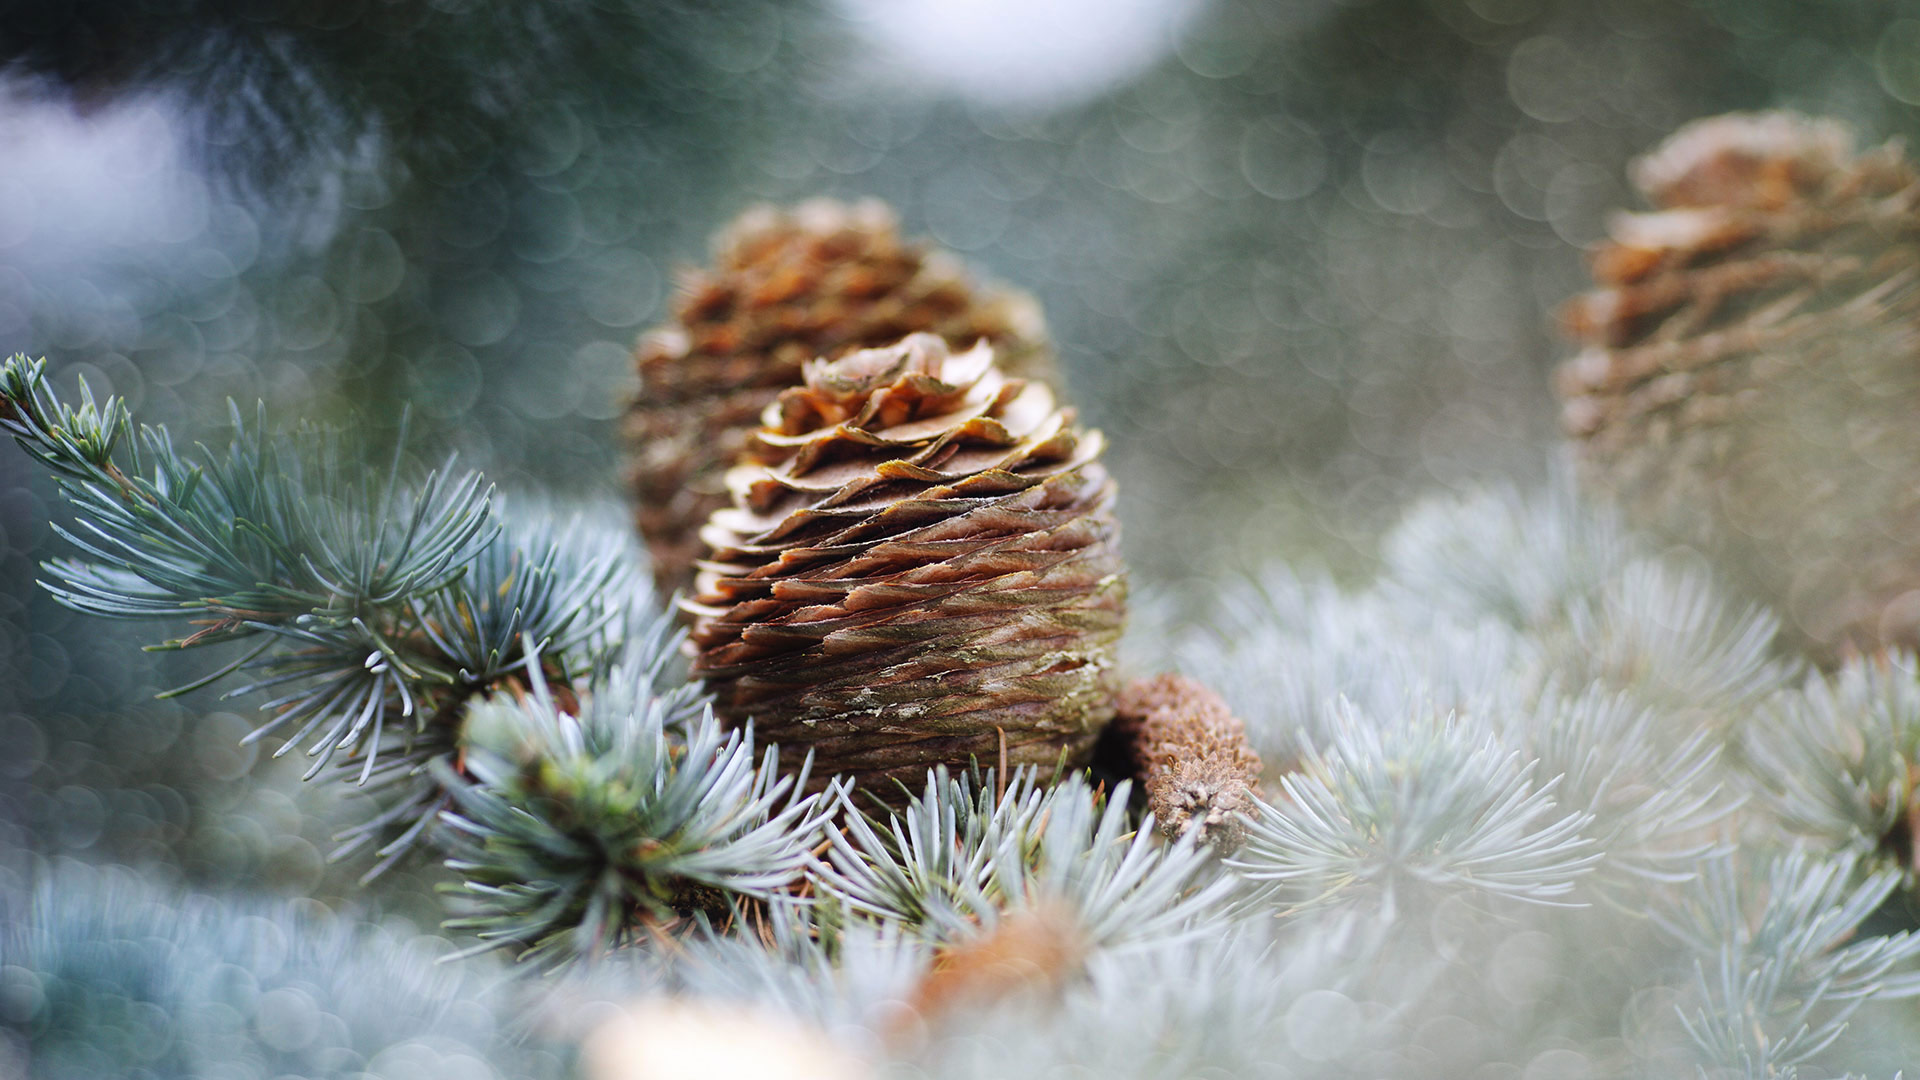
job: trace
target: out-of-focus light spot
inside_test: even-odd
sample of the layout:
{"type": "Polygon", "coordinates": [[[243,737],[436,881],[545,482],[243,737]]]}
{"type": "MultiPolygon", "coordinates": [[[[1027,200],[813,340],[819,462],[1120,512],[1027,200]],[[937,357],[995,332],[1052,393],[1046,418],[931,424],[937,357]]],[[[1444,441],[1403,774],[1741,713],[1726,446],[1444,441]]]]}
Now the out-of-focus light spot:
{"type": "Polygon", "coordinates": [[[600,420],[613,419],[621,414],[627,401],[638,389],[631,352],[628,348],[608,341],[586,343],[574,352],[569,364],[570,380],[581,388],[575,411],[586,418],[600,420]]]}
{"type": "Polygon", "coordinates": [[[856,21],[892,73],[937,90],[991,105],[1047,108],[1073,104],[1120,85],[1169,53],[1175,36],[1203,5],[1197,0],[839,0],[843,10],[856,21]]]}
{"type": "Polygon", "coordinates": [[[574,380],[556,376],[566,370],[564,365],[551,355],[550,346],[527,349],[524,361],[508,371],[506,380],[513,408],[525,418],[538,421],[555,420],[572,412],[581,388],[574,380]]]}
{"type": "Polygon", "coordinates": [[[1306,125],[1288,117],[1268,117],[1249,126],[1243,137],[1241,147],[1241,166],[1243,174],[1256,191],[1271,198],[1291,200],[1306,196],[1318,187],[1327,174],[1328,157],[1318,135],[1306,125]]]}
{"type": "Polygon", "coordinates": [[[963,168],[934,176],[929,181],[925,197],[928,226],[939,241],[949,247],[963,252],[977,250],[994,242],[1008,225],[1010,218],[1007,202],[995,194],[985,179],[975,170],[963,168]]]}
{"type": "Polygon", "coordinates": [[[576,112],[561,103],[551,103],[542,109],[540,122],[528,125],[524,139],[514,147],[515,162],[529,176],[551,176],[569,168],[579,156],[588,139],[586,129],[576,112]]]}
{"type": "Polygon", "coordinates": [[[1362,165],[1363,184],[1373,201],[1390,212],[1404,214],[1423,214],[1437,207],[1447,196],[1450,182],[1443,168],[1433,155],[1416,146],[1404,136],[1395,134],[1377,137],[1369,143],[1362,165]]]}
{"type": "Polygon", "coordinates": [[[589,317],[605,326],[618,328],[635,326],[652,315],[661,297],[663,285],[660,272],[652,261],[638,251],[612,250],[594,259],[594,273],[583,290],[581,299],[589,317]]]}
{"type": "Polygon", "coordinates": [[[586,233],[581,207],[574,196],[565,192],[541,192],[524,196],[516,207],[516,223],[512,246],[515,254],[531,263],[546,264],[565,259],[577,251],[586,233]]]}
{"type": "Polygon", "coordinates": [[[1909,105],[1920,104],[1920,20],[1902,19],[1892,22],[1879,36],[1874,53],[1875,69],[1880,85],[1892,96],[1909,105]]]}
{"type": "Polygon", "coordinates": [[[1499,197],[1513,213],[1533,221],[1547,221],[1546,194],[1556,175],[1570,163],[1570,154],[1559,143],[1542,135],[1523,133],[1508,141],[1496,158],[1494,169],[1494,184],[1499,197]]]}
{"type": "Polygon", "coordinates": [[[285,1051],[301,1049],[312,1043],[319,1033],[321,1022],[319,1007],[310,995],[298,988],[279,988],[263,994],[259,1000],[254,1018],[254,1024],[262,1042],[275,1049],[285,1051]]]}
{"type": "Polygon", "coordinates": [[[1572,120],[1579,115],[1584,91],[1583,80],[1569,77],[1582,66],[1572,48],[1558,37],[1542,36],[1524,42],[1515,48],[1508,61],[1508,90],[1515,105],[1528,115],[1542,121],[1555,122],[1572,120]]]}
{"type": "Polygon", "coordinates": [[[448,338],[471,348],[499,343],[510,333],[518,320],[520,304],[518,293],[506,280],[492,273],[483,273],[463,281],[447,283],[437,306],[442,327],[448,338]]]}
{"type": "Polygon", "coordinates": [[[345,285],[350,299],[362,303],[371,303],[391,295],[399,286],[405,275],[405,259],[400,247],[389,232],[377,228],[361,229],[344,247],[349,264],[345,285]]]}
{"type": "Polygon", "coordinates": [[[484,384],[484,375],[478,361],[466,348],[450,343],[440,343],[408,362],[406,385],[409,402],[436,418],[450,419],[464,415],[477,401],[484,384]]]}
{"type": "Polygon", "coordinates": [[[1523,1080],[1586,1080],[1595,1075],[1593,1064],[1585,1055],[1570,1049],[1557,1048],[1542,1052],[1529,1062],[1522,1074],[1523,1080]]]}
{"type": "Polygon", "coordinates": [[[1315,990],[1302,995],[1287,1011],[1284,1021],[1289,1045],[1302,1057],[1311,1061],[1328,1061],[1338,1058],[1348,1050],[1359,1024],[1359,1007],[1345,995],[1331,990],[1315,990]]]}
{"type": "Polygon", "coordinates": [[[1467,0],[1467,7],[1487,22],[1503,25],[1517,25],[1528,21],[1538,15],[1542,4],[1541,0],[1467,0]]]}
{"type": "Polygon", "coordinates": [[[1558,170],[1547,186],[1544,206],[1548,221],[1560,237],[1576,247],[1583,247],[1603,239],[1605,219],[1611,211],[1627,202],[1627,194],[1611,173],[1596,166],[1584,163],[1572,163],[1558,170]]]}
{"type": "Polygon", "coordinates": [[[165,386],[175,386],[186,382],[198,374],[205,362],[207,349],[200,327],[183,317],[173,314],[163,314],[149,321],[139,343],[144,374],[148,380],[165,386]]]}
{"type": "Polygon", "coordinates": [[[274,314],[280,342],[286,348],[296,350],[315,348],[330,340],[338,328],[341,315],[338,301],[331,287],[317,276],[304,275],[289,282],[275,297],[274,314]]]}
{"type": "Polygon", "coordinates": [[[1556,946],[1550,935],[1537,931],[1523,931],[1513,935],[1496,948],[1489,971],[1490,986],[1499,996],[1512,1003],[1518,1005],[1536,1000],[1559,975],[1555,968],[1556,946]]]}
{"type": "Polygon", "coordinates": [[[258,743],[242,744],[240,740],[252,730],[252,725],[237,715],[230,713],[214,713],[200,719],[193,734],[197,763],[204,778],[215,780],[235,780],[247,774],[259,754],[258,743]]]}

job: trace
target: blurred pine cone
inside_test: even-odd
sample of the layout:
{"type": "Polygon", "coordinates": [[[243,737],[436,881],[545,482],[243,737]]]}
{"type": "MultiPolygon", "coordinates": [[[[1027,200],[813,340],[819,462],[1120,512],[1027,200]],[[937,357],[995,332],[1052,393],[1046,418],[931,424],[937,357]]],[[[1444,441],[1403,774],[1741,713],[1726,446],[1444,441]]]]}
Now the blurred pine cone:
{"type": "Polygon", "coordinates": [[[1781,610],[1798,642],[1824,663],[1861,649],[1920,642],[1920,323],[1919,179],[1896,143],[1856,155],[1846,128],[1786,112],[1715,117],[1685,127],[1636,165],[1633,178],[1655,211],[1620,215],[1593,261],[1598,288],[1567,305],[1566,328],[1587,347],[1558,373],[1565,427],[1578,441],[1589,478],[1616,495],[1639,524],[1709,553],[1730,576],[1781,610]]]}
{"type": "Polygon", "coordinates": [[[714,269],[685,276],[672,323],[645,336],[636,351],[643,389],[627,411],[626,432],[636,455],[631,475],[639,528],[650,549],[657,581],[664,592],[688,586],[699,550],[698,529],[727,501],[722,476],[740,457],[764,410],[782,390],[798,383],[803,362],[896,342],[911,332],[934,332],[958,349],[984,339],[996,345],[1004,370],[1027,378],[1054,378],[1052,355],[1038,306],[1026,295],[995,287],[974,290],[956,259],[901,240],[892,211],[873,200],[851,205],[816,200],[785,213],[765,206],[743,214],[717,240],[714,269]]]}
{"type": "Polygon", "coordinates": [[[876,795],[897,796],[894,778],[918,785],[931,765],[1053,764],[1083,761],[1111,711],[1111,651],[1123,624],[1125,586],[1112,507],[1114,484],[1098,460],[1103,439],[1078,427],[1044,384],[1010,378],[998,371],[990,344],[953,355],[940,337],[917,333],[897,345],[806,364],[803,385],[782,392],[755,441],[753,461],[727,474],[732,505],[716,512],[702,535],[714,548],[684,609],[693,615],[694,671],[716,695],[716,710],[735,723],[752,719],[764,740],[814,752],[816,778],[849,772],[876,795]]]}

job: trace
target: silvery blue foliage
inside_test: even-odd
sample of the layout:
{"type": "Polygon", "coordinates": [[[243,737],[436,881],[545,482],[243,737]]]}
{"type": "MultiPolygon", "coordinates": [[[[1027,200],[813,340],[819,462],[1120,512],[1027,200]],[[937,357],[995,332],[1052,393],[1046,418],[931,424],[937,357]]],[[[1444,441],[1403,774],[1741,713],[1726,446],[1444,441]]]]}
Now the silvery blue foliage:
{"type": "MultiPolygon", "coordinates": [[[[529,680],[549,665],[557,678],[587,676],[623,662],[633,674],[619,685],[638,686],[641,679],[655,678],[672,653],[665,625],[653,619],[650,582],[641,570],[636,543],[622,521],[603,515],[576,514],[555,524],[555,513],[535,514],[514,501],[502,515],[502,527],[450,587],[409,599],[411,619],[450,675],[449,691],[440,708],[454,712],[486,689],[508,679],[529,680]]],[[[379,858],[365,874],[371,879],[406,855],[434,824],[449,795],[433,774],[432,763],[457,752],[461,725],[439,714],[390,734],[387,746],[371,745],[363,764],[347,763],[358,783],[375,791],[384,808],[341,833],[336,859],[372,842],[379,858]]]]}
{"type": "Polygon", "coordinates": [[[1562,902],[1603,857],[1584,831],[1592,815],[1564,809],[1554,796],[1560,777],[1537,778],[1536,767],[1493,735],[1457,718],[1418,717],[1394,724],[1374,723],[1347,705],[1326,746],[1306,746],[1297,771],[1281,776],[1275,803],[1261,802],[1243,850],[1226,864],[1258,889],[1260,902],[1287,907],[1366,902],[1385,920],[1427,898],[1431,888],[1472,889],[1535,902],[1562,902]]]}
{"type": "Polygon", "coordinates": [[[984,1007],[929,1031],[925,1042],[898,1056],[890,1075],[956,1078],[992,1076],[1012,1062],[1035,1075],[1074,1074],[1166,1080],[1195,1076],[1237,1077],[1338,1075],[1344,1061],[1392,1029],[1391,1010],[1374,1007],[1358,986],[1372,958],[1352,934],[1283,932],[1253,923],[1182,944],[1167,944],[1090,958],[1083,978],[1065,989],[1056,1007],[1035,1010],[1027,1001],[984,1007]]]}
{"type": "Polygon", "coordinates": [[[445,965],[433,962],[445,945],[399,925],[356,924],[314,904],[225,901],[155,887],[122,870],[67,865],[49,868],[27,910],[15,912],[0,937],[0,1028],[21,1042],[0,1042],[0,1052],[44,1080],[114,1077],[192,1078],[309,1077],[461,1078],[560,1076],[560,1057],[549,1048],[508,1036],[495,1016],[512,1001],[496,967],[488,964],[445,965]]]}
{"type": "Polygon", "coordinates": [[[830,834],[828,852],[812,871],[821,889],[861,916],[904,925],[928,940],[949,943],[990,930],[1003,913],[1038,904],[1066,909],[1087,946],[1104,949],[1183,939],[1223,902],[1234,884],[1212,872],[1208,856],[1193,843],[1165,845],[1155,839],[1150,819],[1136,826],[1126,810],[1130,785],[1123,783],[1107,798],[1076,776],[1043,790],[1031,769],[1021,769],[997,793],[991,770],[980,783],[934,771],[924,792],[898,813],[880,820],[850,815],[844,831],[830,834]]]}
{"type": "Polygon", "coordinates": [[[78,407],[61,400],[48,385],[44,364],[16,356],[0,366],[0,426],[54,474],[78,521],[64,535],[85,557],[48,563],[53,596],[79,612],[119,619],[190,621],[196,630],[160,647],[174,649],[229,644],[242,647],[234,659],[174,693],[230,682],[229,695],[262,694],[265,718],[247,739],[280,738],[275,757],[305,748],[308,779],[328,769],[380,795],[375,814],[346,832],[343,851],[381,842],[377,874],[427,832],[445,798],[429,768],[458,751],[461,711],[470,699],[543,663],[560,679],[601,666],[617,652],[629,613],[650,605],[635,545],[628,531],[607,520],[556,526],[552,514],[501,516],[483,476],[446,467],[415,478],[399,445],[387,470],[369,475],[344,451],[341,433],[302,426],[283,438],[269,434],[264,415],[247,424],[235,407],[229,445],[192,454],[177,450],[164,428],[136,427],[124,400],[95,401],[83,383],[78,407]]]}
{"type": "Polygon", "coordinates": [[[1164,652],[1231,698],[1271,765],[1258,818],[1240,852],[1181,872],[1183,848],[1161,848],[1172,863],[1127,869],[1154,845],[1107,831],[1112,813],[1073,784],[1042,792],[1021,774],[1006,783],[939,776],[898,815],[848,820],[812,872],[819,904],[775,918],[772,949],[735,938],[692,946],[703,974],[653,989],[772,1006],[811,1020],[892,1076],[987,1077],[1007,1068],[1085,1068],[1100,1076],[1472,1074],[1487,1067],[1540,1075],[1838,1075],[1850,1068],[1881,1076],[1916,1039],[1878,1004],[1903,999],[1920,979],[1920,949],[1868,927],[1899,875],[1863,855],[1819,860],[1779,848],[1779,817],[1753,772],[1767,761],[1740,748],[1770,715],[1814,703],[1829,758],[1851,745],[1837,734],[1904,716],[1902,692],[1853,673],[1796,687],[1795,665],[1771,651],[1771,617],[1727,602],[1688,556],[1649,552],[1558,488],[1539,496],[1489,495],[1424,504],[1391,539],[1381,580],[1354,592],[1275,570],[1253,584],[1223,586],[1219,612],[1168,632],[1164,652]],[[973,1002],[901,1027],[896,1014],[917,983],[1044,889],[1050,848],[1038,839],[1061,827],[1081,874],[1072,922],[1104,929],[1050,1007],[1018,994],[1004,1008],[973,1002]],[[1847,1036],[1869,1012],[1880,1022],[1865,1044],[1847,1036]]]}
{"type": "Polygon", "coordinates": [[[1601,590],[1633,552],[1633,544],[1615,513],[1584,504],[1575,494],[1570,467],[1562,461],[1544,490],[1524,493],[1512,488],[1490,489],[1456,499],[1431,498],[1411,508],[1382,542],[1383,572],[1379,588],[1405,610],[1443,612],[1468,620],[1491,618],[1517,629],[1539,627],[1565,618],[1569,607],[1601,590]]]}
{"type": "Polygon", "coordinates": [[[602,954],[686,917],[723,919],[742,898],[769,900],[798,880],[843,790],[836,782],[820,793],[804,794],[808,769],[782,776],[775,747],[756,756],[751,728],[726,732],[707,708],[691,719],[679,714],[692,701],[683,694],[655,694],[659,658],[643,655],[598,679],[566,710],[537,676],[533,693],[520,700],[496,698],[475,706],[468,720],[464,776],[446,761],[435,761],[435,775],[452,796],[453,808],[444,814],[462,912],[448,927],[476,932],[485,948],[515,946],[526,960],[546,963],[602,954]]]}
{"type": "Polygon", "coordinates": [[[1740,805],[1720,777],[1722,744],[1706,729],[1678,735],[1661,730],[1667,715],[1636,700],[1632,694],[1597,684],[1571,698],[1550,687],[1533,709],[1516,711],[1496,720],[1504,729],[1504,741],[1535,761],[1538,773],[1559,778],[1555,795],[1560,804],[1582,810],[1590,819],[1582,832],[1595,840],[1599,861],[1591,881],[1604,892],[1619,888],[1630,898],[1646,880],[1674,882],[1690,879],[1702,858],[1725,847],[1716,830],[1740,805]]]}
{"type": "MultiPolygon", "coordinates": [[[[1920,760],[1920,673],[1911,654],[1894,654],[1870,660],[1853,659],[1831,678],[1810,677],[1803,687],[1777,694],[1762,709],[1764,721],[1747,727],[1742,747],[1754,763],[1773,807],[1788,827],[1812,837],[1823,846],[1869,852],[1897,829],[1914,803],[1920,760]]],[[[1908,852],[1907,874],[1915,872],[1908,852]]]]}
{"type": "MultiPolygon", "coordinates": [[[[525,1015],[602,1016],[591,1004],[673,994],[778,1010],[820,1029],[885,1075],[959,1077],[1073,1066],[1116,1078],[1203,1075],[1822,1075],[1887,1072],[1920,1049],[1920,1032],[1885,1005],[1920,993],[1920,937],[1888,926],[1911,889],[1920,696],[1909,657],[1812,674],[1776,649],[1771,615],[1727,600],[1694,554],[1651,549],[1558,480],[1541,493],[1496,492],[1424,502],[1384,539],[1379,578],[1355,589],[1277,568],[1235,583],[1131,652],[1216,687],[1243,720],[1269,771],[1244,846],[1229,857],[1160,838],[1122,783],[1105,790],[1084,776],[932,776],[900,812],[863,815],[838,783],[809,795],[806,770],[718,724],[673,669],[678,637],[651,606],[623,526],[553,526],[521,508],[502,518],[478,480],[367,484],[280,453],[248,430],[205,465],[192,464],[112,402],[70,408],[48,395],[38,366],[4,368],[8,428],[65,481],[92,564],[54,567],[57,592],[83,611],[136,618],[178,603],[214,619],[209,637],[257,642],[210,682],[238,673],[274,693],[275,729],[382,794],[381,810],[348,838],[394,859],[439,821],[457,879],[452,930],[566,973],[518,985],[525,1015]],[[975,963],[1004,1002],[936,990],[975,963]]],[[[0,1009],[84,1069],[102,1060],[46,1021],[47,986],[133,980],[58,1011],[106,1045],[181,1070],[185,1043],[145,1038],[159,1010],[197,1018],[178,963],[100,961],[71,931],[11,936],[0,1009]]],[[[441,1000],[437,983],[362,969],[352,937],[316,930],[301,941],[404,1001],[441,1000]]],[[[186,964],[266,979],[279,962],[242,940],[186,964]]],[[[231,1024],[195,1038],[253,1069],[273,1017],[242,1039],[231,1024]]],[[[201,941],[221,910],[190,901],[182,926],[139,930],[164,941],[201,941]]],[[[373,1068],[339,1057],[270,1061],[308,1076],[373,1068]]],[[[429,1032],[439,1020],[395,1006],[364,1021],[378,1043],[396,1017],[429,1032]]]]}
{"type": "Polygon", "coordinates": [[[1686,1029],[1714,1065],[1753,1077],[1791,1075],[1818,1062],[1819,1055],[1843,1035],[1849,1021],[1866,1002],[1920,997],[1920,934],[1909,932],[1860,937],[1859,926],[1891,895],[1901,876],[1888,868],[1864,873],[1856,856],[1817,857],[1795,849],[1757,866],[1714,859],[1668,919],[1676,937],[1689,947],[1695,967],[1694,986],[1683,1016],[1686,1029]]]}

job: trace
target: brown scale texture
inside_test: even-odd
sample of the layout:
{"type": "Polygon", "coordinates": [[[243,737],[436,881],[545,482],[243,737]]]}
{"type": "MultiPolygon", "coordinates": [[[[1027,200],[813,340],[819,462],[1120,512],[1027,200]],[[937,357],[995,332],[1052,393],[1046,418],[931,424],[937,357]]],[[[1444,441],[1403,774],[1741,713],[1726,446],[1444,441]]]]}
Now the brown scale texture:
{"type": "Polygon", "coordinates": [[[1563,321],[1585,349],[1558,372],[1565,430],[1577,441],[1588,480],[1614,494],[1639,525],[1706,551],[1731,578],[1783,613],[1788,636],[1822,663],[1882,647],[1920,643],[1920,323],[1920,180],[1896,143],[1856,155],[1846,128],[1788,113],[1717,116],[1682,129],[1636,165],[1633,179],[1654,210],[1619,216],[1592,261],[1597,288],[1567,305],[1563,321]]]}
{"type": "Polygon", "coordinates": [[[1117,696],[1115,725],[1147,793],[1148,806],[1164,833],[1174,838],[1188,833],[1224,852],[1236,849],[1244,838],[1244,818],[1253,814],[1263,762],[1247,741],[1245,727],[1216,693],[1192,679],[1172,673],[1132,682],[1117,696]]]}
{"type": "Polygon", "coordinates": [[[753,460],[727,474],[731,505],[715,512],[702,535],[712,550],[683,609],[692,616],[693,670],[715,695],[717,711],[736,724],[751,719],[763,739],[814,753],[816,782],[846,772],[883,799],[899,797],[896,779],[918,786],[930,766],[1006,763],[1046,766],[1084,761],[1101,726],[1110,716],[1111,651],[1123,625],[1125,586],[1113,513],[1114,483],[1098,460],[1103,439],[1078,427],[1045,384],[1008,377],[996,367],[990,344],[953,354],[939,337],[920,333],[897,345],[806,364],[803,385],[781,393],[753,442],[753,460]]]}
{"type": "Polygon", "coordinates": [[[1028,377],[1053,378],[1052,354],[1037,305],[1022,293],[971,284],[956,259],[900,239],[894,215],[883,204],[815,201],[784,212],[765,206],[747,212],[717,238],[713,267],[684,274],[671,323],[644,336],[635,355],[643,388],[628,409],[624,430],[633,454],[630,478],[639,529],[651,551],[656,579],[665,592],[687,587],[701,549],[697,532],[712,512],[726,504],[723,474],[740,460],[763,411],[782,390],[798,383],[804,362],[895,342],[912,332],[933,332],[958,349],[986,339],[1000,349],[1003,368],[1028,377]]]}

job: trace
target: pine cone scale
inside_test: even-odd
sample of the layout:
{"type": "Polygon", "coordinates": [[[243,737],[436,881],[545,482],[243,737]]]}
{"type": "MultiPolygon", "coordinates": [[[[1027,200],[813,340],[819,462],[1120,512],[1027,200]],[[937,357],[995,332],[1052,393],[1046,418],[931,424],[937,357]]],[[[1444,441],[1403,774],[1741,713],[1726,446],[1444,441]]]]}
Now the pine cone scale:
{"type": "MultiPolygon", "coordinates": [[[[1024,538],[1056,548],[1086,547],[1107,539],[1111,533],[1087,515],[1105,513],[1111,504],[1095,491],[1092,498],[1079,499],[1061,495],[1061,485],[1097,486],[1108,482],[1103,471],[1050,477],[1038,487],[993,499],[917,499],[906,509],[899,504],[870,510],[867,519],[815,542],[732,544],[715,551],[710,567],[752,567],[745,573],[728,575],[742,584],[792,574],[800,564],[812,564],[818,577],[834,572],[867,573],[935,544],[949,545],[944,550],[979,550],[997,542],[1014,543],[1024,538]],[[753,567],[755,559],[776,554],[780,560],[753,567]],[[845,555],[844,566],[825,561],[845,555]]],[[[795,512],[795,530],[820,521],[822,516],[808,510],[795,512]]],[[[861,512],[858,507],[835,510],[845,520],[861,512]]],[[[716,523],[742,520],[716,516],[716,523]]],[[[725,538],[725,533],[711,533],[711,538],[725,538]]]]}
{"type": "Polygon", "coordinates": [[[880,649],[969,633],[1002,629],[1008,612],[1027,614],[1028,624],[1038,628],[1048,620],[1050,604],[1069,612],[1102,579],[1086,579],[1071,585],[1049,590],[1017,585],[994,588],[987,596],[964,593],[935,608],[897,608],[851,616],[772,624],[752,623],[741,626],[733,644],[708,648],[703,671],[712,678],[779,664],[768,652],[780,653],[815,645],[824,657],[845,653],[869,654],[880,649]]]}
{"type": "MultiPolygon", "coordinates": [[[[1118,631],[1124,619],[1117,597],[1101,605],[1078,604],[1033,612],[1012,626],[1006,624],[1004,609],[974,619],[971,629],[948,635],[943,655],[977,666],[985,664],[990,656],[1010,661],[1027,655],[1071,656],[1075,641],[1118,631]]],[[[723,665],[717,661],[708,668],[720,676],[739,676],[743,695],[749,687],[779,685],[799,687],[831,687],[843,679],[856,688],[864,678],[893,677],[928,637],[919,635],[890,649],[874,647],[874,642],[843,636],[821,640],[813,653],[760,656],[743,663],[723,665]]],[[[955,624],[951,621],[925,626],[938,631],[955,631],[955,624]]]]}

